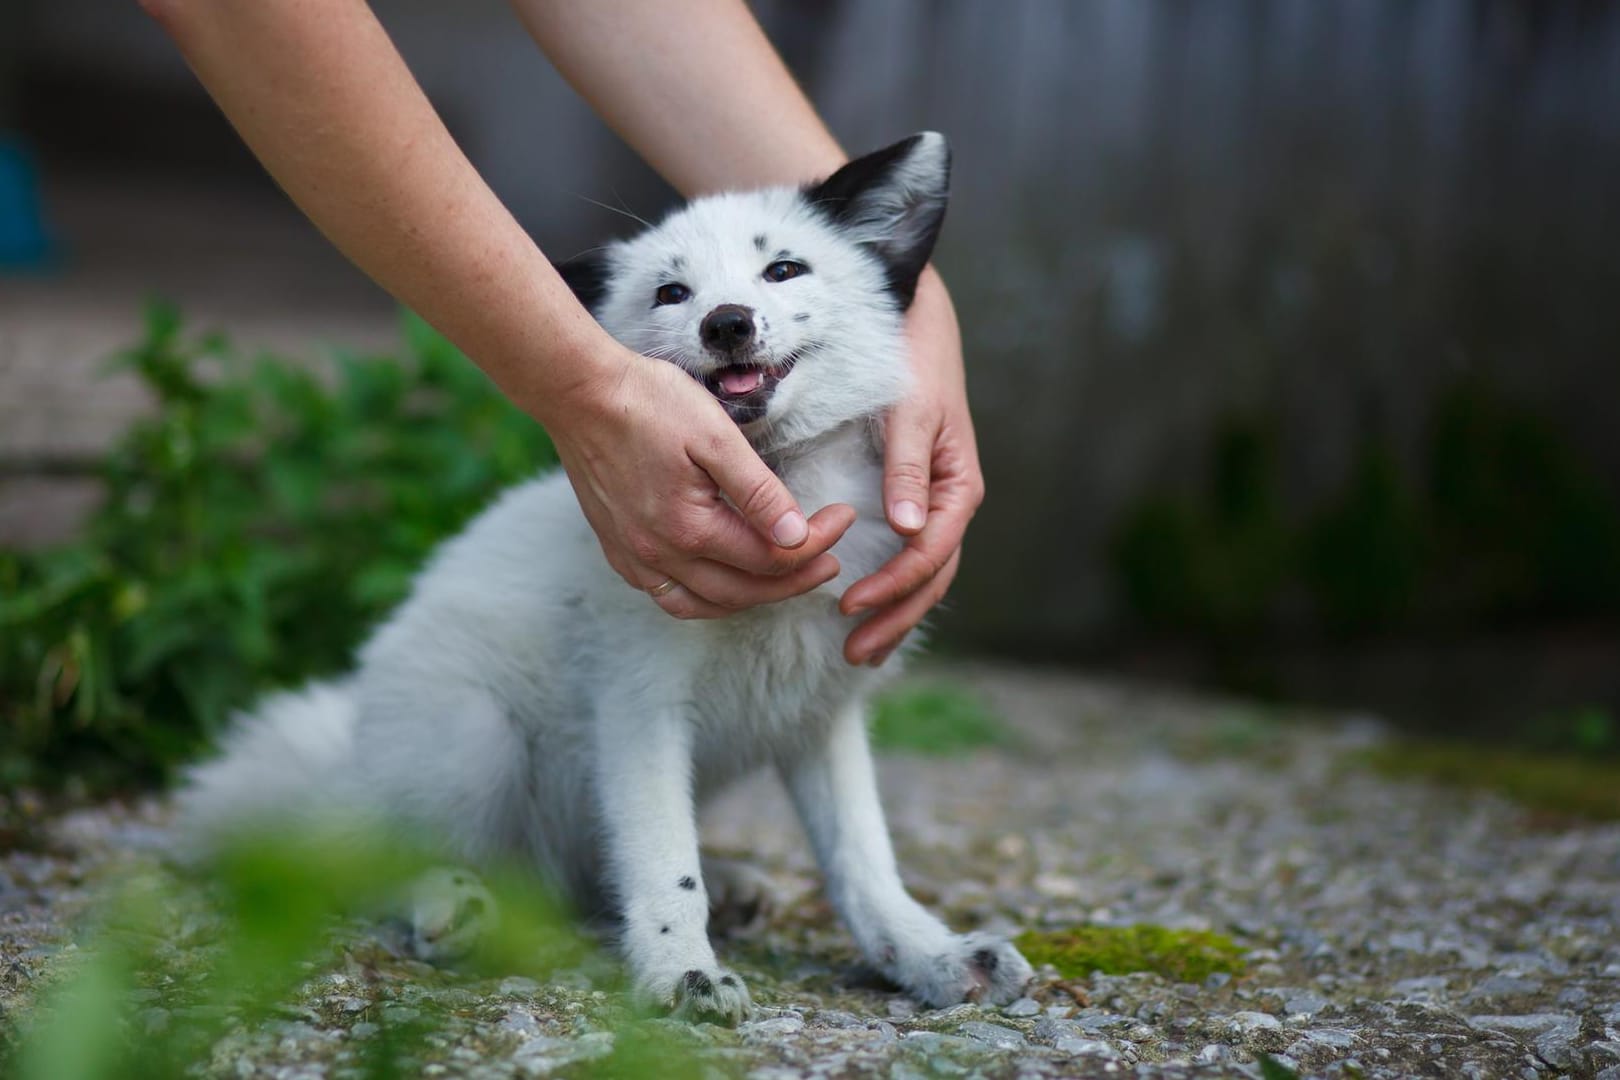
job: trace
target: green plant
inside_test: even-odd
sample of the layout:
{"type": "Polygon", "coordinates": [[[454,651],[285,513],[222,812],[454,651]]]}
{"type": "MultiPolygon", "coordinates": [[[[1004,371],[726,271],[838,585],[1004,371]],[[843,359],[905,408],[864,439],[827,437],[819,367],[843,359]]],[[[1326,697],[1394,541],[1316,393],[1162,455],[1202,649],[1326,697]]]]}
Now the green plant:
{"type": "Polygon", "coordinates": [[[1012,740],[1003,723],[977,695],[962,687],[943,683],[904,686],[881,695],[873,703],[870,737],[879,750],[941,755],[961,754],[985,746],[1006,745],[1012,740]]]}
{"type": "MultiPolygon", "coordinates": [[[[521,974],[540,978],[590,959],[590,946],[574,932],[566,915],[530,874],[514,869],[483,874],[499,914],[473,954],[451,971],[429,971],[396,957],[369,936],[372,919],[348,920],[391,907],[436,860],[434,851],[384,834],[361,834],[350,825],[335,831],[316,829],[234,837],[199,877],[185,878],[148,866],[101,901],[97,927],[77,950],[58,953],[32,1006],[0,1018],[0,1074],[26,1080],[97,1080],[213,1074],[255,1040],[276,1042],[278,1021],[313,1013],[329,998],[337,976],[364,1007],[318,1019],[358,1050],[345,1072],[375,1080],[421,1075],[424,1065],[444,1058],[470,996],[494,992],[485,981],[521,974]],[[406,984],[420,990],[404,1013],[388,1006],[406,984]],[[356,1026],[362,1015],[373,1031],[362,1040],[356,1026]],[[157,1025],[143,1019],[155,1009],[164,1019],[157,1025]]],[[[687,1048],[657,1026],[639,1024],[614,1003],[590,998],[594,1023],[615,1027],[611,1054],[582,1064],[572,1075],[632,1080],[703,1075],[687,1048]]]]}
{"type": "Polygon", "coordinates": [[[1274,439],[1261,422],[1230,418],[1213,437],[1211,466],[1206,486],[1193,500],[1166,494],[1149,494],[1126,514],[1112,548],[1113,564],[1127,602],[1135,613],[1155,627],[1220,635],[1260,630],[1272,617],[1274,604],[1290,572],[1294,546],[1283,515],[1274,439]]]}
{"type": "Polygon", "coordinates": [[[405,351],[399,357],[343,355],[322,369],[271,356],[243,359],[219,336],[187,337],[173,308],[155,304],[147,311],[145,339],[116,361],[150,392],[156,409],[123,435],[100,468],[107,495],[79,541],[42,553],[0,553],[0,785],[55,785],[75,776],[95,787],[159,780],[221,726],[229,712],[265,689],[342,668],[368,625],[398,600],[433,544],[465,523],[497,490],[556,460],[545,432],[512,406],[447,342],[412,314],[403,316],[405,351]]]}
{"type": "Polygon", "coordinates": [[[1269,1055],[1261,1053],[1256,1056],[1260,1069],[1262,1080],[1301,1080],[1298,1072],[1281,1063],[1269,1055]]]}
{"type": "Polygon", "coordinates": [[[1589,616],[1620,612],[1620,511],[1612,488],[1553,419],[1542,416],[1477,374],[1458,381],[1438,398],[1431,427],[1428,468],[1429,494],[1440,560],[1450,596],[1474,617],[1589,616]]]}
{"type": "Polygon", "coordinates": [[[1111,547],[1112,570],[1125,608],[1149,630],[1198,635],[1229,653],[1267,632],[1312,629],[1355,635],[1500,626],[1528,618],[1611,618],[1620,611],[1620,502],[1593,462],[1550,420],[1496,388],[1482,375],[1469,375],[1439,390],[1429,407],[1421,450],[1403,457],[1374,424],[1354,444],[1351,468],[1338,490],[1285,502],[1273,419],[1228,417],[1209,438],[1210,473],[1189,491],[1148,491],[1124,510],[1111,547]]]}
{"type": "Polygon", "coordinates": [[[1319,509],[1303,535],[1305,581],[1320,618],[1330,629],[1344,633],[1396,625],[1410,611],[1424,566],[1428,536],[1416,496],[1405,479],[1394,451],[1380,440],[1369,440],[1362,445],[1350,477],[1337,500],[1319,509]]]}

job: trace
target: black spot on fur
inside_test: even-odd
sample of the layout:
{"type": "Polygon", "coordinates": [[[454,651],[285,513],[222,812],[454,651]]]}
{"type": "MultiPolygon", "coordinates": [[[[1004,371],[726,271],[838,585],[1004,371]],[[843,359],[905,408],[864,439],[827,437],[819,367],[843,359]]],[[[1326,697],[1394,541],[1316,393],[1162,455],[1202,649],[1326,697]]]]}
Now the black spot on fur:
{"type": "Polygon", "coordinates": [[[764,252],[768,245],[767,237],[763,234],[759,234],[753,237],[753,243],[757,251],[764,252]]]}
{"type": "Polygon", "coordinates": [[[689,970],[684,977],[684,983],[688,992],[705,996],[712,995],[714,988],[711,980],[704,972],[697,970],[689,970]]]}
{"type": "Polygon", "coordinates": [[[999,962],[998,958],[992,950],[986,949],[980,949],[973,954],[973,961],[976,966],[987,975],[993,975],[997,969],[999,962]]]}
{"type": "Polygon", "coordinates": [[[850,162],[821,182],[804,188],[804,199],[836,226],[882,226],[887,234],[865,244],[884,264],[889,290],[904,308],[910,307],[921,271],[926,266],[943,223],[947,200],[949,160],[947,155],[937,191],[898,187],[902,167],[925,137],[916,135],[850,162]]]}
{"type": "Polygon", "coordinates": [[[721,976],[720,983],[725,986],[732,987],[737,985],[736,979],[731,975],[721,976]]]}
{"type": "Polygon", "coordinates": [[[667,934],[671,931],[669,925],[665,925],[660,927],[660,934],[667,934]]]}
{"type": "Polygon", "coordinates": [[[684,890],[690,891],[696,889],[696,881],[690,876],[684,876],[678,882],[678,886],[684,890]]]}
{"type": "Polygon", "coordinates": [[[671,266],[673,270],[678,271],[684,270],[686,264],[686,260],[684,256],[677,255],[672,258],[671,266]]]}
{"type": "Polygon", "coordinates": [[[605,297],[609,278],[609,270],[603,252],[592,251],[553,265],[585,308],[594,314],[598,306],[605,297]]]}
{"type": "Polygon", "coordinates": [[[811,318],[811,314],[808,312],[799,312],[792,315],[793,321],[802,323],[807,321],[811,318]]]}

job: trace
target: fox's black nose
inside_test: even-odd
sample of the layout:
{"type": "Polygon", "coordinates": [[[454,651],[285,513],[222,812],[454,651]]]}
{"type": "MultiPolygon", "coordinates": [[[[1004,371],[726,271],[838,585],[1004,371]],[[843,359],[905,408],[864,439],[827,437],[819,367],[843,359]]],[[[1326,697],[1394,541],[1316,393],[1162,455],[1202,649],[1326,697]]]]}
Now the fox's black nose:
{"type": "Polygon", "coordinates": [[[717,307],[704,318],[700,327],[700,335],[704,344],[711,349],[719,351],[732,351],[740,348],[750,341],[754,333],[754,324],[751,309],[735,304],[725,304],[717,307]]]}

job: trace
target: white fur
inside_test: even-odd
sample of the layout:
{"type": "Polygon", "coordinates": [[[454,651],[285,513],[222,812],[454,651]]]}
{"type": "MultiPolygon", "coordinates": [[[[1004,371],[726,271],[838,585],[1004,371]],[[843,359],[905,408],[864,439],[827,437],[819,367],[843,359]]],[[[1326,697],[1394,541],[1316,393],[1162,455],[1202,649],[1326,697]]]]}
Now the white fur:
{"type": "MultiPolygon", "coordinates": [[[[315,801],[322,792],[443,838],[453,856],[468,863],[514,854],[532,862],[584,909],[610,909],[622,918],[625,953],[640,992],[689,1015],[736,1019],[750,1008],[742,981],[720,968],[706,933],[708,905],[700,868],[695,805],[747,769],[773,763],[786,778],[827,876],[830,894],[870,961],[928,1004],[1013,997],[1030,975],[1028,964],[1003,942],[954,935],[905,893],[894,865],[867,749],[862,702],[898,661],[877,670],[847,666],[840,651],[852,624],[835,606],[840,592],[893,556],[901,542],[884,521],[874,419],[904,393],[906,372],[900,315],[868,240],[832,227],[792,189],[703,198],[640,236],[609,249],[610,285],[595,314],[621,341],[702,375],[718,365],[699,345],[697,323],[720,302],[754,309],[762,357],[802,354],[748,433],[805,508],[850,502],[860,516],[835,549],[843,573],[814,593],[717,621],[676,621],[613,574],[561,472],[510,491],[434,557],[405,603],[365,646],[352,679],[269,701],[227,741],[223,758],[195,770],[183,801],[190,821],[215,825],[315,801]],[[693,299],[656,308],[650,300],[677,264],[693,299]],[[784,251],[811,268],[802,277],[768,283],[762,268],[784,251]]],[[[944,140],[932,135],[919,141],[896,181],[944,196],[944,140]]],[[[431,891],[415,905],[433,930],[444,930],[457,908],[431,891]]],[[[872,198],[891,211],[906,193],[883,188],[872,198]]]]}

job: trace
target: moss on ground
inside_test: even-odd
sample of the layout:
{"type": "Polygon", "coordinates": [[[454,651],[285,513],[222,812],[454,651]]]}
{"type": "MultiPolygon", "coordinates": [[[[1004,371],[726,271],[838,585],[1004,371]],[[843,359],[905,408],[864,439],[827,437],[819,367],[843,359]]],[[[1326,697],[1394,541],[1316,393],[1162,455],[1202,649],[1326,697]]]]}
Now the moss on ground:
{"type": "Polygon", "coordinates": [[[1399,778],[1417,778],[1463,788],[1494,791],[1532,810],[1558,815],[1601,820],[1620,820],[1620,760],[1528,751],[1519,748],[1483,746],[1444,740],[1400,740],[1367,752],[1363,762],[1384,775],[1399,778]]]}
{"type": "Polygon", "coordinates": [[[1028,931],[1015,940],[1027,959],[1037,965],[1049,963],[1068,979],[1086,978],[1094,972],[1115,975],[1152,971],[1172,981],[1198,983],[1216,973],[1239,974],[1244,970],[1243,949],[1225,935],[1208,931],[1178,930],[1147,924],[1119,927],[1083,926],[1061,931],[1028,931]]]}
{"type": "Polygon", "coordinates": [[[982,747],[1010,745],[1013,740],[1004,722],[979,696],[966,688],[948,682],[904,686],[880,696],[874,704],[871,725],[872,742],[879,750],[942,755],[963,754],[982,747]]]}
{"type": "Polygon", "coordinates": [[[1289,738],[1290,728],[1309,721],[1311,717],[1305,710],[1285,710],[1257,702],[1227,704],[1212,712],[1205,722],[1175,733],[1166,744],[1172,753],[1190,762],[1200,763],[1218,759],[1246,760],[1275,769],[1285,768],[1292,762],[1292,747],[1289,738]]]}

